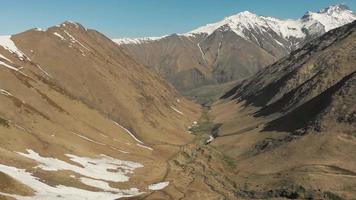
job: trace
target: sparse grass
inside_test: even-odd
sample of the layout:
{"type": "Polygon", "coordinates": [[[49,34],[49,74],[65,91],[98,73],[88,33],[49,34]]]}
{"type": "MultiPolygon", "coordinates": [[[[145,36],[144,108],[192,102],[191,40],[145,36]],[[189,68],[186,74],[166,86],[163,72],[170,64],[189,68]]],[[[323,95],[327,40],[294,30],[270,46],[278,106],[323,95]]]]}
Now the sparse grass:
{"type": "Polygon", "coordinates": [[[214,124],[211,122],[210,121],[208,113],[209,112],[209,108],[207,107],[205,107],[203,111],[201,116],[197,125],[192,127],[189,131],[193,132],[191,133],[193,134],[202,133],[210,133],[213,128],[214,128],[214,124]]]}
{"type": "Polygon", "coordinates": [[[8,120],[4,119],[0,117],[0,125],[5,127],[8,128],[9,127],[9,123],[8,120]]]}
{"type": "Polygon", "coordinates": [[[227,166],[231,168],[235,168],[236,166],[235,160],[229,156],[225,154],[223,154],[223,158],[222,158],[224,162],[227,166]]]}
{"type": "Polygon", "coordinates": [[[331,200],[345,200],[345,199],[331,192],[327,191],[328,192],[323,192],[325,193],[323,194],[331,200]]]}
{"type": "Polygon", "coordinates": [[[220,84],[203,86],[198,88],[187,91],[182,91],[183,95],[184,95],[190,99],[195,101],[200,104],[204,104],[207,105],[211,104],[217,100],[223,95],[237,83],[237,81],[231,81],[231,82],[220,84]]]}

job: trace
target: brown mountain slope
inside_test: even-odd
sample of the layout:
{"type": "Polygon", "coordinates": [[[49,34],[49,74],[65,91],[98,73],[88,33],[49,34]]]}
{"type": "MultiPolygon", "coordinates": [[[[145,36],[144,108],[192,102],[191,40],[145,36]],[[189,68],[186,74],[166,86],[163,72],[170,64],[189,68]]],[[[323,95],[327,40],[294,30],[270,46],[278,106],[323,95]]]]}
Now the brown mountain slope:
{"type": "Polygon", "coordinates": [[[231,31],[223,31],[219,29],[209,36],[203,35],[192,36],[174,35],[166,37],[162,39],[149,42],[144,42],[140,44],[126,44],[120,45],[134,58],[138,61],[157,72],[176,87],[180,92],[187,92],[198,87],[208,85],[227,82],[247,77],[257,72],[261,67],[272,63],[282,56],[287,54],[286,50],[281,54],[274,56],[259,47],[255,44],[245,40],[231,31]]]}
{"type": "Polygon", "coordinates": [[[148,185],[159,182],[164,175],[167,166],[165,161],[178,150],[178,146],[189,142],[193,139],[186,129],[199,117],[200,107],[184,99],[168,84],[156,75],[129,57],[112,41],[94,30],[88,30],[76,23],[67,22],[44,31],[35,29],[9,37],[1,36],[0,41],[0,181],[0,197],[11,197],[19,199],[89,199],[114,199],[125,196],[137,195],[143,192],[150,193],[155,187],[150,189],[148,185]],[[10,183],[3,187],[4,182],[10,183]]]}
{"type": "Polygon", "coordinates": [[[155,38],[127,39],[113,39],[138,61],[157,72],[176,87],[179,91],[185,94],[191,94],[192,90],[208,85],[214,85],[243,79],[255,74],[260,69],[273,63],[309,41],[320,36],[328,31],[351,22],[356,19],[356,15],[346,5],[335,5],[316,12],[308,12],[301,18],[296,20],[288,19],[284,20],[271,17],[259,16],[247,11],[243,12],[227,17],[220,21],[200,27],[188,33],[178,35],[176,34],[155,38]]]}
{"type": "Polygon", "coordinates": [[[213,107],[210,113],[216,123],[221,124],[218,137],[211,143],[219,150],[227,154],[236,163],[234,180],[237,185],[236,191],[239,197],[248,199],[271,198],[304,199],[356,199],[356,163],[352,158],[355,151],[356,137],[355,115],[356,111],[355,102],[356,98],[355,94],[356,52],[356,21],[340,28],[331,31],[307,44],[301,49],[294,51],[291,55],[264,69],[252,77],[237,85],[218,102],[213,107]]]}

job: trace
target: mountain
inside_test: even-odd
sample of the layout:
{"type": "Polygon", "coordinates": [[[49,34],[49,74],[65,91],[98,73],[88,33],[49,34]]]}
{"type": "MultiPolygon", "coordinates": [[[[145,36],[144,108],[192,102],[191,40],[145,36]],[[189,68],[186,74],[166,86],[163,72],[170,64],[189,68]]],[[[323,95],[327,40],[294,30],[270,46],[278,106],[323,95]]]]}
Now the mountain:
{"type": "Polygon", "coordinates": [[[193,137],[187,130],[199,116],[200,107],[184,99],[176,90],[157,75],[125,54],[121,48],[109,38],[94,30],[87,29],[77,23],[66,22],[59,25],[51,27],[46,30],[34,29],[11,36],[0,36],[0,172],[0,199],[115,199],[149,193],[166,187],[169,183],[161,181],[167,167],[166,160],[177,152],[179,146],[191,141],[193,137]]]}
{"type": "Polygon", "coordinates": [[[292,51],[314,38],[323,34],[328,31],[356,20],[356,14],[344,5],[334,5],[317,12],[307,12],[302,18],[295,20],[289,19],[285,20],[261,16],[246,11],[226,18],[221,21],[203,26],[185,34],[175,34],[167,36],[153,38],[131,39],[113,39],[131,55],[138,61],[157,72],[176,87],[180,92],[187,93],[192,90],[203,86],[229,82],[235,80],[240,80],[254,74],[260,69],[270,64],[287,55],[292,51]]]}
{"type": "Polygon", "coordinates": [[[211,116],[216,124],[220,124],[218,134],[212,144],[219,150],[225,153],[237,163],[235,171],[238,175],[233,178],[236,182],[238,194],[241,198],[254,199],[284,198],[291,199],[355,199],[356,195],[354,191],[356,172],[356,162],[351,158],[356,150],[356,105],[356,66],[354,62],[356,58],[356,21],[331,31],[309,42],[302,47],[294,51],[288,56],[261,70],[256,74],[237,84],[218,101],[212,107],[211,116]]]}

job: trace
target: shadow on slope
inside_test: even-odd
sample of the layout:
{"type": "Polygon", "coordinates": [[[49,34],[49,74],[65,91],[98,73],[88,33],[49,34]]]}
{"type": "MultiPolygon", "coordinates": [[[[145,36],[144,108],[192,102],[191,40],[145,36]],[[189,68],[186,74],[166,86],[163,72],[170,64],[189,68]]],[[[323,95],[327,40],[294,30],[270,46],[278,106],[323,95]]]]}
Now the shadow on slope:
{"type": "MultiPolygon", "coordinates": [[[[333,95],[343,86],[344,86],[347,81],[356,76],[356,72],[353,73],[345,77],[340,81],[316,97],[307,102],[299,107],[293,111],[267,124],[263,131],[281,131],[292,132],[298,129],[305,128],[316,120],[318,115],[324,110],[331,104],[333,95]]],[[[318,130],[321,128],[314,124],[314,129],[318,130]]]]}

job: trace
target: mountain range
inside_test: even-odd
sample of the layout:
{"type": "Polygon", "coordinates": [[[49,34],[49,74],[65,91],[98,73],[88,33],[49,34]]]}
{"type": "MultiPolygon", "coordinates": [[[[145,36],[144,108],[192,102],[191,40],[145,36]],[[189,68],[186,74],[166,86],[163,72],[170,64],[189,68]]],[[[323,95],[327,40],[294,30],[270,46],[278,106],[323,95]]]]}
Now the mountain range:
{"type": "Polygon", "coordinates": [[[221,21],[203,26],[184,34],[174,34],[167,36],[151,38],[131,39],[114,39],[119,45],[125,49],[128,54],[151,69],[157,72],[172,84],[181,92],[186,94],[195,89],[204,86],[214,84],[219,84],[242,79],[252,75],[262,68],[271,64],[283,57],[312,39],[321,35],[330,30],[351,22],[356,19],[356,15],[346,5],[335,5],[321,10],[318,12],[308,12],[299,19],[295,20],[289,19],[285,20],[271,17],[260,16],[246,11],[227,17],[221,21]]]}
{"type": "Polygon", "coordinates": [[[356,58],[356,21],[328,32],[309,42],[301,48],[294,51],[288,56],[265,68],[254,75],[237,84],[212,106],[211,116],[216,124],[220,124],[219,131],[213,144],[217,149],[234,159],[236,163],[234,180],[239,180],[235,184],[239,185],[236,190],[239,197],[243,199],[271,199],[275,198],[296,199],[354,199],[356,194],[351,188],[355,188],[355,162],[350,157],[355,150],[356,134],[356,94],[356,66],[354,62],[356,58]]]}
{"type": "Polygon", "coordinates": [[[184,34],[177,34],[156,38],[112,40],[96,30],[88,29],[76,22],[69,21],[44,29],[37,28],[13,35],[0,37],[0,200],[24,200],[37,199],[60,200],[64,199],[83,200],[143,199],[148,200],[167,199],[174,200],[207,199],[322,199],[331,200],[356,199],[356,163],[354,156],[356,149],[356,15],[344,5],[331,6],[316,13],[308,12],[299,20],[282,20],[243,12],[184,34]],[[195,98],[195,102],[184,97],[195,98]]]}

